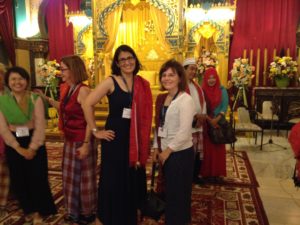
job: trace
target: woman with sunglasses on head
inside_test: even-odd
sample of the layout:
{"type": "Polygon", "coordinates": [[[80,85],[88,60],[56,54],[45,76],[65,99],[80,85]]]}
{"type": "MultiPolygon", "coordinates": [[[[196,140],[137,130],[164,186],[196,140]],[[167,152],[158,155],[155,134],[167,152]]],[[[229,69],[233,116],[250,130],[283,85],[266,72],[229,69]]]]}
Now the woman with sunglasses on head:
{"type": "Polygon", "coordinates": [[[187,80],[183,66],[178,62],[174,60],[169,60],[162,65],[159,73],[159,77],[162,88],[168,94],[162,94],[157,97],[156,106],[159,106],[158,101],[163,102],[158,110],[156,107],[156,118],[158,118],[157,127],[154,142],[154,148],[153,161],[159,159],[163,167],[164,187],[166,204],[165,215],[165,225],[186,225],[190,223],[191,219],[191,198],[193,174],[194,156],[192,137],[192,124],[194,116],[196,113],[195,105],[192,97],[185,92],[187,84],[187,80]]]}
{"type": "Polygon", "coordinates": [[[83,61],[79,56],[72,55],[63,57],[60,64],[61,76],[63,83],[60,90],[60,101],[58,102],[48,98],[49,103],[59,109],[59,125],[64,134],[64,144],[62,168],[63,172],[63,186],[64,200],[66,212],[65,223],[70,224],[78,224],[82,225],[92,223],[95,219],[97,198],[96,189],[97,191],[96,175],[97,153],[97,149],[94,145],[94,141],[90,129],[87,125],[82,108],[85,100],[90,92],[89,87],[83,83],[88,77],[85,65],[83,61]]]}
{"type": "Polygon", "coordinates": [[[152,116],[152,97],[149,83],[137,74],[141,67],[141,65],[133,49],[126,45],[121,45],[116,49],[111,66],[112,74],[97,86],[93,92],[89,95],[85,102],[84,110],[86,119],[95,137],[101,140],[101,160],[100,177],[98,191],[98,211],[96,224],[111,225],[137,225],[137,209],[141,207],[146,194],[146,182],[145,165],[148,157],[152,116]],[[109,106],[109,113],[104,130],[99,130],[96,126],[93,107],[105,96],[108,96],[109,106]]]}
{"type": "Polygon", "coordinates": [[[9,93],[0,96],[0,133],[5,143],[5,148],[6,158],[9,170],[12,191],[18,200],[25,215],[26,222],[32,222],[37,225],[42,224],[43,216],[55,214],[56,210],[52,196],[48,180],[48,169],[47,154],[44,142],[45,140],[45,128],[44,107],[42,99],[38,95],[28,91],[30,81],[30,77],[27,71],[20,67],[13,67],[8,69],[5,75],[5,83],[10,90],[9,93]]]}

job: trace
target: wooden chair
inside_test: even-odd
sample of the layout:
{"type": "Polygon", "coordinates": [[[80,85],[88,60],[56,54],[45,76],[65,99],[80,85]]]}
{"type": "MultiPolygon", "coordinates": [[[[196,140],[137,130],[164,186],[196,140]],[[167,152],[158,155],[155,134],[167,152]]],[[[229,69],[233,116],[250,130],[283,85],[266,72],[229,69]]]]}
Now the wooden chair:
{"type": "MultiPolygon", "coordinates": [[[[255,144],[257,144],[257,133],[260,132],[261,134],[261,141],[260,148],[262,151],[263,137],[264,132],[263,128],[252,122],[250,118],[250,114],[248,110],[244,107],[240,107],[237,109],[238,121],[237,123],[234,119],[234,127],[235,133],[242,132],[253,132],[255,139],[255,144]]],[[[233,150],[234,148],[234,143],[233,145],[233,150]]]]}

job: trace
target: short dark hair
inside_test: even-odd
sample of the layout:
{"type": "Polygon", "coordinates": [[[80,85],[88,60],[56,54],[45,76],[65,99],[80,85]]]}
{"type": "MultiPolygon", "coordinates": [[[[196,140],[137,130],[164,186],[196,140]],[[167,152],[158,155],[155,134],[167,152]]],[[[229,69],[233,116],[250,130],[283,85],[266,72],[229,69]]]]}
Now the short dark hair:
{"type": "Polygon", "coordinates": [[[75,83],[77,84],[88,79],[88,76],[87,71],[85,65],[83,61],[79,56],[75,55],[68,55],[70,56],[66,56],[62,57],[61,62],[63,62],[68,68],[71,72],[72,72],[75,83]]]}
{"type": "Polygon", "coordinates": [[[111,67],[112,73],[113,74],[119,76],[121,75],[121,71],[119,66],[118,65],[118,58],[121,52],[128,52],[132,54],[136,61],[136,65],[134,71],[133,70],[133,75],[136,75],[138,72],[142,67],[142,66],[138,58],[137,57],[136,53],[134,51],[130,46],[126,45],[120,45],[116,50],[114,55],[111,67]]]}
{"type": "MultiPolygon", "coordinates": [[[[180,83],[179,83],[178,87],[180,91],[185,91],[186,89],[187,84],[187,80],[186,76],[185,71],[181,63],[180,63],[174,59],[171,59],[167,61],[161,66],[159,73],[159,78],[160,84],[161,82],[162,76],[165,71],[171,68],[173,71],[177,73],[180,79],[180,83]]],[[[163,91],[166,89],[161,85],[161,90],[163,91]]]]}
{"type": "Polygon", "coordinates": [[[18,66],[15,66],[10,68],[6,71],[4,79],[5,80],[5,84],[11,91],[11,88],[9,86],[9,78],[12,73],[17,73],[23,78],[27,81],[28,85],[27,84],[27,89],[30,85],[29,86],[30,82],[30,76],[28,72],[23,68],[18,66]]]}

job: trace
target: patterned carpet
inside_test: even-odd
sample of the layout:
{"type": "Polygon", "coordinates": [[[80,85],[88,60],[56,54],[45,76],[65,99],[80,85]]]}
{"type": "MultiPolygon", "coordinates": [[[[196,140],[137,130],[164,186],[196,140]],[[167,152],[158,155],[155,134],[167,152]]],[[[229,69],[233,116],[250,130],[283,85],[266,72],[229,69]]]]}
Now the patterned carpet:
{"type": "MultiPolygon", "coordinates": [[[[234,154],[227,153],[227,176],[222,183],[216,184],[209,184],[201,186],[194,185],[192,196],[192,225],[269,225],[260,197],[257,190],[258,184],[246,153],[241,151],[234,154]]],[[[62,192],[61,169],[62,143],[47,143],[48,156],[49,160],[49,177],[52,191],[58,210],[58,214],[45,219],[45,224],[58,225],[63,225],[63,220],[64,212],[62,192]]],[[[27,225],[24,221],[21,210],[19,209],[16,201],[10,199],[8,207],[8,214],[0,220],[0,225],[19,225],[23,224],[27,225]]],[[[164,225],[163,218],[159,222],[160,225],[164,225]]],[[[150,163],[147,169],[148,176],[150,169],[150,163]]]]}
{"type": "MultiPolygon", "coordinates": [[[[227,164],[227,176],[224,180],[224,184],[229,185],[242,185],[249,186],[258,187],[258,182],[257,182],[249,160],[246,152],[240,151],[233,154],[230,152],[228,152],[226,166],[227,164]]],[[[48,142],[47,144],[49,167],[49,171],[61,171],[62,146],[62,142],[48,142]]],[[[147,167],[147,173],[151,170],[150,162],[147,167]]],[[[100,159],[100,154],[99,157],[100,159]]]]}

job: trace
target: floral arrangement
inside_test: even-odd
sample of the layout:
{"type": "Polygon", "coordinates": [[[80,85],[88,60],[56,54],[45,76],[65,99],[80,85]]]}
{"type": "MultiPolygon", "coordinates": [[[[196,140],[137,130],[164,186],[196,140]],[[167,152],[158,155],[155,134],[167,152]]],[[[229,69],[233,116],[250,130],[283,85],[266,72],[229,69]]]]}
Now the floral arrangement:
{"type": "Polygon", "coordinates": [[[250,65],[249,62],[249,60],[245,58],[243,59],[239,58],[234,60],[233,67],[231,71],[230,70],[231,75],[231,79],[228,83],[229,88],[230,87],[234,86],[238,88],[247,88],[251,81],[255,76],[253,73],[255,69],[255,67],[250,65]]]}
{"type": "Polygon", "coordinates": [[[45,96],[49,91],[51,99],[52,98],[56,98],[57,96],[57,88],[59,81],[58,76],[59,78],[60,72],[59,67],[61,66],[54,60],[52,61],[47,61],[49,62],[39,64],[38,67],[39,68],[38,73],[40,75],[42,83],[45,85],[45,96]]]}
{"type": "Polygon", "coordinates": [[[250,65],[248,59],[244,58],[243,59],[239,58],[234,60],[233,67],[231,71],[230,70],[231,75],[231,79],[228,83],[228,88],[235,87],[237,88],[237,92],[234,98],[233,110],[239,100],[247,107],[248,107],[247,99],[247,95],[246,91],[248,90],[248,86],[251,84],[251,80],[256,76],[253,73],[255,69],[255,67],[250,65]]]}
{"type": "Polygon", "coordinates": [[[199,72],[203,74],[204,73],[206,68],[211,66],[212,67],[216,67],[217,63],[217,57],[216,53],[211,52],[206,50],[203,50],[201,55],[198,59],[197,63],[199,71],[199,72]]]}
{"type": "Polygon", "coordinates": [[[273,79],[276,78],[281,78],[286,77],[291,79],[295,77],[297,73],[297,67],[298,65],[296,61],[293,61],[291,57],[289,57],[285,56],[281,58],[279,57],[275,57],[273,63],[272,61],[269,67],[269,78],[273,79]]]}
{"type": "Polygon", "coordinates": [[[201,56],[199,57],[197,61],[197,65],[198,69],[197,74],[199,84],[201,84],[202,80],[202,76],[207,68],[210,67],[216,67],[217,65],[217,57],[216,53],[211,52],[207,50],[203,49],[202,52],[201,56]]]}

